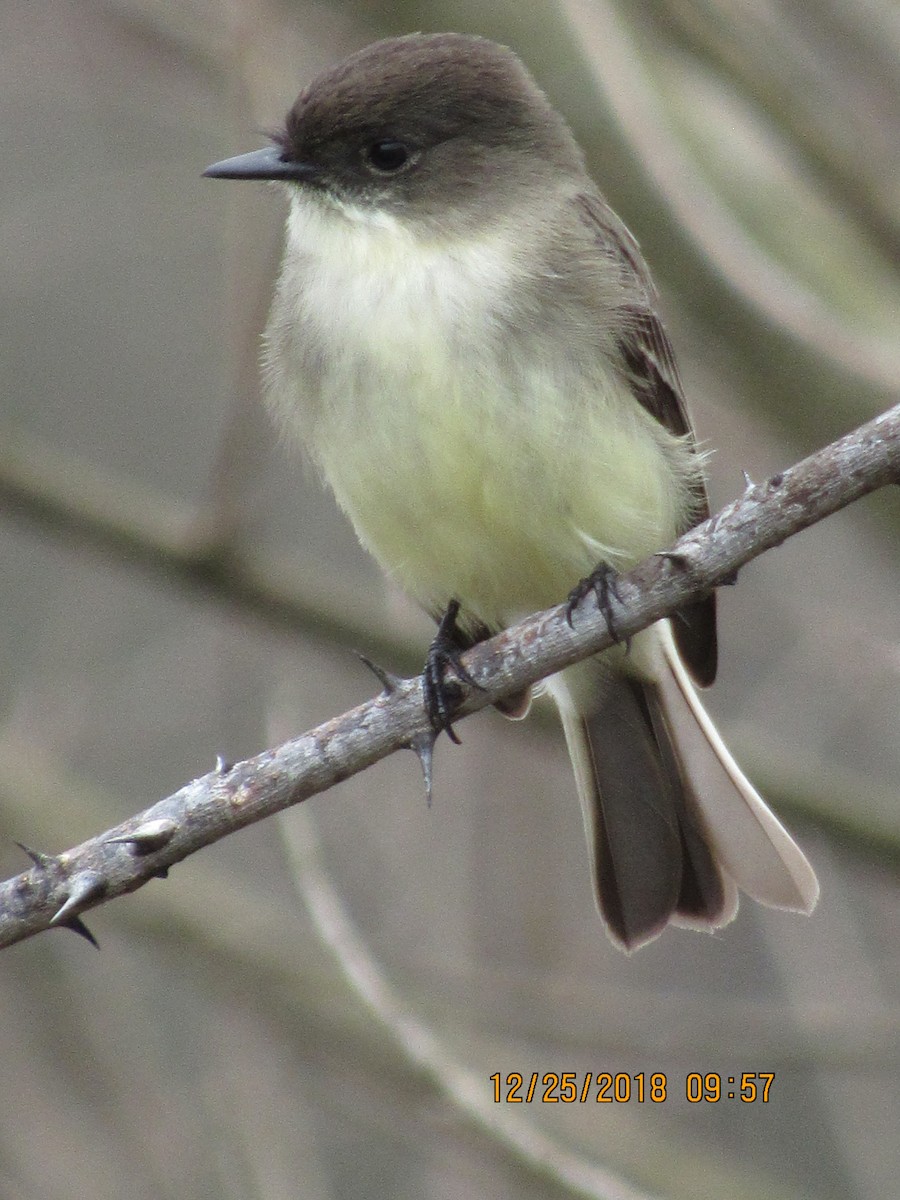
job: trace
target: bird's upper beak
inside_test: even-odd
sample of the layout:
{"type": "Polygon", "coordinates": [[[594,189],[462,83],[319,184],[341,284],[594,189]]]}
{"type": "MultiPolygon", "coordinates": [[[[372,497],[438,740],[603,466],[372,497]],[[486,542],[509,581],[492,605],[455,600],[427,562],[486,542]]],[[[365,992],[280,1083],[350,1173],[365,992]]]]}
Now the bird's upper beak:
{"type": "Polygon", "coordinates": [[[246,179],[254,180],[307,181],[315,177],[318,172],[314,165],[283,158],[283,151],[277,146],[273,145],[220,161],[208,167],[203,173],[205,177],[241,180],[246,179]]]}

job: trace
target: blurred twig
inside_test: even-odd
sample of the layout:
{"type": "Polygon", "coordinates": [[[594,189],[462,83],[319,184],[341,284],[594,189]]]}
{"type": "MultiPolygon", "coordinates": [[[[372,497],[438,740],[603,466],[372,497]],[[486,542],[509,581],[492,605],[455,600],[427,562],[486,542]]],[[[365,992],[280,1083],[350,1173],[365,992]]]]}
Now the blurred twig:
{"type": "Polygon", "coordinates": [[[878,336],[850,323],[773,259],[726,207],[673,137],[666,136],[662,107],[647,73],[640,67],[640,58],[611,0],[560,0],[560,5],[581,37],[595,81],[669,208],[711,264],[732,287],[770,321],[810,348],[822,360],[841,367],[876,387],[892,389],[900,373],[900,353],[896,340],[878,336]]]}
{"type": "Polygon", "coordinates": [[[897,51],[900,45],[896,5],[878,0],[865,4],[802,4],[760,5],[752,0],[734,0],[726,5],[710,0],[648,0],[641,9],[670,38],[682,35],[705,57],[714,63],[790,135],[821,188],[865,225],[887,261],[898,261],[900,241],[895,183],[899,160],[893,120],[900,91],[897,51]]]}
{"type": "Polygon", "coordinates": [[[455,1053],[449,1040],[415,1012],[401,992],[396,989],[362,937],[324,867],[313,827],[308,824],[301,837],[292,836],[286,841],[295,878],[320,937],[334,953],[350,985],[371,1012],[392,1034],[405,1059],[431,1080],[452,1105],[529,1168],[561,1187],[566,1195],[582,1196],[589,1200],[653,1200],[648,1195],[585,1156],[567,1149],[559,1140],[541,1130],[536,1123],[524,1120],[508,1105],[492,1103],[484,1069],[477,1073],[455,1053]]]}
{"type": "Polygon", "coordinates": [[[371,613],[344,588],[328,582],[326,567],[317,563],[315,577],[301,573],[277,555],[243,543],[239,551],[231,547],[218,516],[198,520],[195,511],[133,481],[116,480],[91,465],[45,443],[16,434],[0,437],[0,510],[39,525],[52,534],[107,553],[118,562],[134,565],[164,577],[167,581],[267,622],[270,626],[365,649],[367,653],[393,663],[414,665],[407,644],[373,627],[371,613]]]}
{"type": "MultiPolygon", "coordinates": [[[[431,733],[422,703],[421,679],[392,681],[380,696],[275,749],[232,767],[225,764],[123,824],[59,856],[35,855],[35,867],[0,886],[0,946],[8,945],[56,924],[72,923],[81,911],[142,886],[203,846],[314,795],[403,747],[429,751],[431,733]]],[[[618,580],[621,608],[616,615],[617,633],[623,640],[719,584],[729,581],[743,564],[878,487],[900,482],[900,410],[898,406],[762,485],[749,485],[744,495],[684,537],[669,552],[653,556],[618,580]]],[[[568,623],[565,605],[523,621],[467,653],[464,663],[480,687],[470,691],[459,714],[470,714],[612,644],[612,638],[600,613],[581,611],[575,628],[568,623]]]]}

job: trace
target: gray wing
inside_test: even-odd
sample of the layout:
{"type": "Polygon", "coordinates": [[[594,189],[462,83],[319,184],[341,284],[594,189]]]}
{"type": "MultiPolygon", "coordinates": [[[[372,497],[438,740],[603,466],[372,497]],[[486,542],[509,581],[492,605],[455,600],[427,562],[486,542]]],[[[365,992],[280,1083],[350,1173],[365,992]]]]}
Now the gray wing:
{"type": "MultiPolygon", "coordinates": [[[[578,196],[579,208],[600,249],[624,275],[630,299],[623,309],[624,320],[618,344],[624,370],[637,400],[655,419],[676,436],[688,436],[693,443],[694,433],[672,347],[657,311],[658,294],[636,240],[599,194],[578,196]]],[[[717,662],[715,593],[680,609],[673,619],[673,630],[678,648],[696,683],[707,687],[715,678],[717,662]]],[[[698,476],[691,519],[682,532],[710,516],[707,490],[698,476]]]]}

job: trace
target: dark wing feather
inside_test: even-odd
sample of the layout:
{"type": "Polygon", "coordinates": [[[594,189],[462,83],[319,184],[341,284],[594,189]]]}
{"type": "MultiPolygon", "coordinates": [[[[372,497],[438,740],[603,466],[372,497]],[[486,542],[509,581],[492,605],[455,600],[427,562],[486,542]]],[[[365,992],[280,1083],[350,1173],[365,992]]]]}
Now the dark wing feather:
{"type": "MultiPolygon", "coordinates": [[[[626,275],[630,299],[624,309],[623,331],[618,342],[624,368],[637,400],[655,419],[676,436],[688,436],[693,443],[694,433],[672,347],[657,311],[658,295],[636,240],[599,195],[584,194],[578,198],[579,207],[601,250],[626,275]]],[[[708,686],[715,678],[717,662],[715,593],[684,607],[675,614],[673,628],[677,646],[695,681],[702,686],[708,686]]],[[[704,481],[698,476],[691,519],[685,530],[710,516],[708,497],[704,481]]]]}

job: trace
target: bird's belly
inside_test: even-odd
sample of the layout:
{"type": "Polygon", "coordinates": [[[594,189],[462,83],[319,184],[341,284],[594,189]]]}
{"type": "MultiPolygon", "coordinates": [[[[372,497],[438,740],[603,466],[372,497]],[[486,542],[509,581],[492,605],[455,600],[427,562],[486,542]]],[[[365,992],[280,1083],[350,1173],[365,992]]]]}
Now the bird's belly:
{"type": "Polygon", "coordinates": [[[578,405],[535,375],[530,384],[515,390],[499,385],[500,367],[492,381],[419,371],[415,380],[372,377],[353,426],[341,436],[325,438],[328,449],[319,456],[325,475],[363,543],[407,591],[431,609],[441,609],[452,596],[491,627],[563,600],[570,588],[602,559],[622,568],[672,540],[680,517],[670,464],[630,395],[596,395],[590,404],[578,405]]]}

